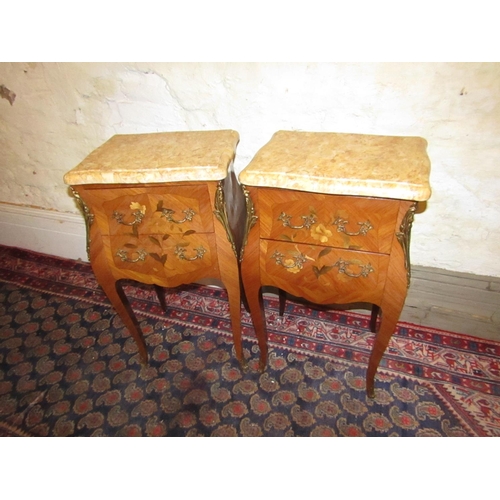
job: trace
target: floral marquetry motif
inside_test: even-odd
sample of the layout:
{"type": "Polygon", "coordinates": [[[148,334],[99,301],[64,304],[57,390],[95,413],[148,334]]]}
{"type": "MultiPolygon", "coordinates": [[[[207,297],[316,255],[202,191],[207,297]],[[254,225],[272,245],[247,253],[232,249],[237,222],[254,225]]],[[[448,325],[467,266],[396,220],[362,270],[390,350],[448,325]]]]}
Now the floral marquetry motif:
{"type": "Polygon", "coordinates": [[[65,176],[65,181],[70,184],[77,199],[81,201],[86,219],[89,257],[100,284],[137,344],[142,362],[146,363],[148,357],[143,335],[131,313],[122,289],[115,285],[121,280],[126,279],[149,285],[154,285],[162,308],[167,309],[162,290],[207,279],[218,280],[230,295],[230,314],[233,327],[236,357],[243,362],[241,343],[240,291],[238,257],[228,220],[224,196],[225,181],[229,175],[239,137],[237,131],[219,131],[116,135],[92,153],[65,176]]]}
{"type": "Polygon", "coordinates": [[[156,204],[156,210],[152,211],[148,219],[146,215],[147,207],[138,202],[130,202],[130,208],[131,212],[130,216],[115,210],[112,216],[120,225],[131,227],[131,233],[119,233],[131,236],[129,240],[120,239],[122,247],[117,250],[116,254],[122,262],[133,263],[143,263],[148,256],[165,267],[169,257],[175,256],[179,260],[194,261],[202,258],[208,250],[202,245],[193,248],[189,236],[196,235],[197,231],[189,227],[197,213],[189,207],[183,210],[185,217],[181,220],[174,220],[175,210],[164,207],[164,199],[160,199],[156,204]],[[139,245],[144,239],[153,246],[147,250],[139,245]],[[152,227],[157,234],[151,234],[152,227]],[[161,218],[165,218],[165,222],[161,223],[161,218]],[[142,223],[146,229],[141,229],[142,223]]]}
{"type": "MultiPolygon", "coordinates": [[[[172,312],[167,329],[154,291],[148,287],[127,286],[127,292],[141,309],[141,324],[153,357],[149,367],[141,367],[137,346],[132,342],[96,281],[89,264],[34,254],[27,260],[19,249],[4,249],[0,263],[9,280],[0,283],[3,300],[0,310],[0,358],[5,361],[0,384],[1,432],[14,425],[31,436],[214,436],[218,435],[261,436],[500,436],[498,363],[500,344],[493,341],[486,342],[432,329],[399,327],[383,368],[378,372],[375,398],[369,399],[364,391],[365,363],[373,341],[368,329],[369,319],[365,314],[315,311],[305,305],[289,304],[285,322],[270,326],[272,349],[266,373],[260,373],[258,363],[248,363],[247,372],[242,372],[232,354],[231,332],[225,313],[228,306],[226,292],[210,286],[171,291],[167,300],[172,312]],[[458,361],[452,366],[446,362],[451,351],[458,361]],[[50,322],[65,328],[41,328],[50,322]],[[201,326],[200,318],[207,318],[208,329],[201,326]]],[[[263,299],[271,315],[278,315],[278,300],[268,296],[263,299]]],[[[255,341],[250,337],[244,341],[246,357],[254,353],[255,341]]]]}
{"type": "Polygon", "coordinates": [[[267,326],[260,296],[263,287],[279,288],[282,302],[282,315],[287,294],[321,305],[367,303],[373,306],[371,328],[374,334],[378,327],[368,365],[366,377],[366,389],[370,397],[375,397],[374,384],[375,373],[395,328],[405,300],[409,281],[409,241],[415,201],[424,201],[431,195],[428,180],[430,163],[426,153],[426,140],[415,137],[391,137],[348,134],[279,131],[261,148],[239,176],[247,191],[248,204],[258,216],[254,221],[256,228],[248,227],[245,254],[242,260],[242,279],[260,349],[260,365],[263,370],[267,362],[267,326]],[[381,322],[376,321],[381,310],[381,322]]]}
{"type": "Polygon", "coordinates": [[[319,224],[314,226],[311,230],[311,237],[316,240],[317,240],[322,243],[327,243],[328,241],[332,236],[332,231],[328,230],[323,224],[319,224]]]}

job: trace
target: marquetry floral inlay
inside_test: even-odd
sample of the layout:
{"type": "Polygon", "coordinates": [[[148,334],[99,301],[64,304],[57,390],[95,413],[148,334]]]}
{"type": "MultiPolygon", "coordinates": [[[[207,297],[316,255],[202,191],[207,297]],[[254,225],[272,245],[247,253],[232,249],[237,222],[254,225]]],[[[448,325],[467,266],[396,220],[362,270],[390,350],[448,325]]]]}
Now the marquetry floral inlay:
{"type": "Polygon", "coordinates": [[[173,219],[174,211],[163,207],[163,200],[159,200],[155,211],[148,219],[148,234],[139,235],[138,227],[145,217],[147,207],[137,202],[130,202],[130,208],[135,220],[131,223],[125,223],[123,214],[114,213],[114,218],[121,224],[132,226],[132,231],[129,235],[135,238],[124,244],[123,248],[118,250],[116,254],[122,261],[132,263],[143,262],[148,256],[165,266],[168,258],[168,252],[172,253],[181,260],[192,260],[201,259],[206,252],[206,248],[200,247],[194,249],[194,257],[185,255],[186,250],[192,245],[189,237],[197,232],[181,226],[183,222],[189,223],[196,214],[189,208],[184,211],[184,220],[173,219]],[[141,247],[145,238],[156,247],[156,251],[147,252],[141,247]]]}
{"type": "Polygon", "coordinates": [[[296,247],[296,251],[289,251],[287,256],[278,251],[274,252],[271,258],[275,260],[276,264],[281,266],[288,272],[295,274],[305,269],[304,265],[308,260],[318,265],[311,265],[312,269],[317,279],[335,269],[337,269],[339,275],[344,275],[350,278],[355,278],[366,277],[375,270],[370,263],[364,263],[357,259],[346,261],[339,257],[335,263],[328,265],[320,265],[320,261],[333,250],[330,248],[325,248],[319,254],[317,260],[301,252],[296,247]]]}
{"type": "Polygon", "coordinates": [[[312,227],[310,233],[312,238],[321,242],[322,243],[327,243],[330,237],[331,239],[333,232],[329,230],[321,223],[317,224],[312,227]]]}
{"type": "Polygon", "coordinates": [[[146,211],[146,206],[141,204],[137,202],[131,202],[130,207],[131,210],[138,211],[145,215],[146,211]]]}

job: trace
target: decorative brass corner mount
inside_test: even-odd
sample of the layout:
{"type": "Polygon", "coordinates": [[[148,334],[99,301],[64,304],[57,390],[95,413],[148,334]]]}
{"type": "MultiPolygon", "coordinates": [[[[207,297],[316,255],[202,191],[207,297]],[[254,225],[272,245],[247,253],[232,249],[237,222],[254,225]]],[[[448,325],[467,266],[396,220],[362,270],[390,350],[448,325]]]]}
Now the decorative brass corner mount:
{"type": "Polygon", "coordinates": [[[95,218],[93,213],[91,213],[87,205],[81,198],[78,192],[74,188],[70,186],[70,188],[81,209],[83,213],[85,222],[86,230],[86,249],[89,260],[90,260],[90,246],[91,242],[90,235],[90,228],[95,218]]]}
{"type": "Polygon", "coordinates": [[[411,286],[410,285],[411,274],[410,259],[410,247],[411,229],[414,218],[415,210],[416,212],[417,203],[415,202],[409,209],[402,220],[399,232],[396,232],[396,236],[403,249],[405,260],[405,266],[407,273],[407,287],[411,286]]]}
{"type": "Polygon", "coordinates": [[[224,194],[223,181],[220,181],[218,184],[215,197],[214,210],[214,214],[221,223],[224,228],[226,232],[227,237],[232,247],[234,254],[238,260],[238,254],[232,232],[230,227],[229,220],[227,213],[224,194]]]}
{"type": "Polygon", "coordinates": [[[259,216],[255,215],[255,208],[249,192],[245,186],[241,185],[242,190],[244,195],[246,208],[246,216],[247,214],[243,241],[240,256],[240,263],[243,259],[244,252],[248,239],[249,232],[256,223],[259,216]]]}

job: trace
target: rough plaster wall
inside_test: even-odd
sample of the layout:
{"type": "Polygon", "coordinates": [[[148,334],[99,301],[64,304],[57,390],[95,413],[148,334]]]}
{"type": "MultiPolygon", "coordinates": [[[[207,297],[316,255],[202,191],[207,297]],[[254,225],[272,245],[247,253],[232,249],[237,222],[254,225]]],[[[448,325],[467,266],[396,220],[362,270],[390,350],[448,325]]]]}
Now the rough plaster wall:
{"type": "Polygon", "coordinates": [[[115,63],[0,63],[0,201],[74,213],[79,212],[62,181],[63,174],[76,165],[89,153],[114,134],[164,131],[233,128],[241,135],[234,169],[239,172],[275,131],[280,129],[422,136],[427,139],[432,166],[431,180],[433,194],[424,211],[416,217],[412,235],[412,263],[490,276],[500,276],[500,173],[500,63],[115,63]]]}

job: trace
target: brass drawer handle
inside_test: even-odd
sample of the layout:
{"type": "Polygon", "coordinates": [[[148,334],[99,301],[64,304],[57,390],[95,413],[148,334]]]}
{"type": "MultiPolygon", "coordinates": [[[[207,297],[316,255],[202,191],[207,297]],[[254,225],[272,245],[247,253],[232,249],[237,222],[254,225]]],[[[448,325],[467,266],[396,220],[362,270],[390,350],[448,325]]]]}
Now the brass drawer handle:
{"type": "Polygon", "coordinates": [[[349,272],[347,268],[350,265],[357,263],[349,261],[344,261],[343,259],[339,259],[333,266],[339,268],[339,273],[343,273],[352,278],[367,277],[370,273],[375,271],[371,265],[371,264],[364,265],[360,265],[361,271],[358,275],[351,272],[349,272]]]}
{"type": "MultiPolygon", "coordinates": [[[[331,270],[336,267],[338,267],[338,272],[353,278],[366,277],[372,272],[374,272],[374,268],[369,263],[365,265],[360,265],[353,261],[344,261],[341,257],[336,263],[331,266],[324,266],[320,269],[313,265],[313,268],[317,277],[331,270]],[[358,265],[361,269],[360,273],[356,274],[348,270],[349,265],[358,265]]],[[[291,272],[297,272],[303,268],[303,264],[308,260],[314,260],[301,253],[286,259],[284,254],[278,251],[275,251],[270,258],[275,259],[277,265],[280,265],[288,270],[295,270],[291,272]]]]}
{"type": "Polygon", "coordinates": [[[187,221],[192,221],[193,217],[197,214],[190,208],[182,211],[185,215],[184,219],[178,220],[174,220],[173,216],[175,212],[175,211],[171,209],[167,209],[163,208],[164,209],[161,209],[162,214],[161,216],[166,218],[169,222],[172,222],[177,224],[181,224],[187,221]]]}
{"type": "Polygon", "coordinates": [[[139,210],[135,210],[132,214],[134,216],[134,220],[132,222],[128,223],[129,222],[124,222],[123,218],[125,217],[125,214],[115,211],[113,213],[113,218],[118,221],[118,223],[123,225],[130,226],[135,226],[141,223],[145,215],[144,211],[139,210]]]}
{"type": "Polygon", "coordinates": [[[186,248],[183,246],[177,245],[175,251],[175,255],[181,260],[193,261],[198,259],[202,259],[207,250],[202,246],[199,247],[195,249],[196,253],[197,254],[193,257],[187,257],[185,256],[186,248]]]}
{"type": "Polygon", "coordinates": [[[364,236],[373,228],[372,224],[368,221],[364,222],[358,222],[358,225],[361,226],[358,232],[348,232],[345,227],[350,221],[340,218],[342,217],[337,217],[333,223],[333,225],[338,225],[337,231],[345,234],[349,236],[356,236],[360,235],[364,236]]]}
{"type": "Polygon", "coordinates": [[[133,259],[129,258],[127,250],[121,249],[119,249],[116,254],[123,262],[136,263],[140,261],[145,261],[146,258],[148,254],[145,250],[141,249],[136,250],[135,253],[137,253],[137,258],[133,259]]]}
{"type": "Polygon", "coordinates": [[[271,258],[276,260],[276,264],[280,265],[287,269],[292,269],[296,268],[299,270],[303,268],[303,264],[305,263],[307,259],[305,255],[301,253],[291,258],[285,260],[285,255],[280,252],[275,251],[271,257],[271,258]]]}
{"type": "Polygon", "coordinates": [[[290,223],[291,216],[282,211],[277,220],[283,221],[283,227],[288,227],[292,229],[300,229],[305,228],[309,229],[316,221],[316,217],[312,214],[307,216],[301,216],[305,223],[301,226],[295,226],[290,223]]]}

